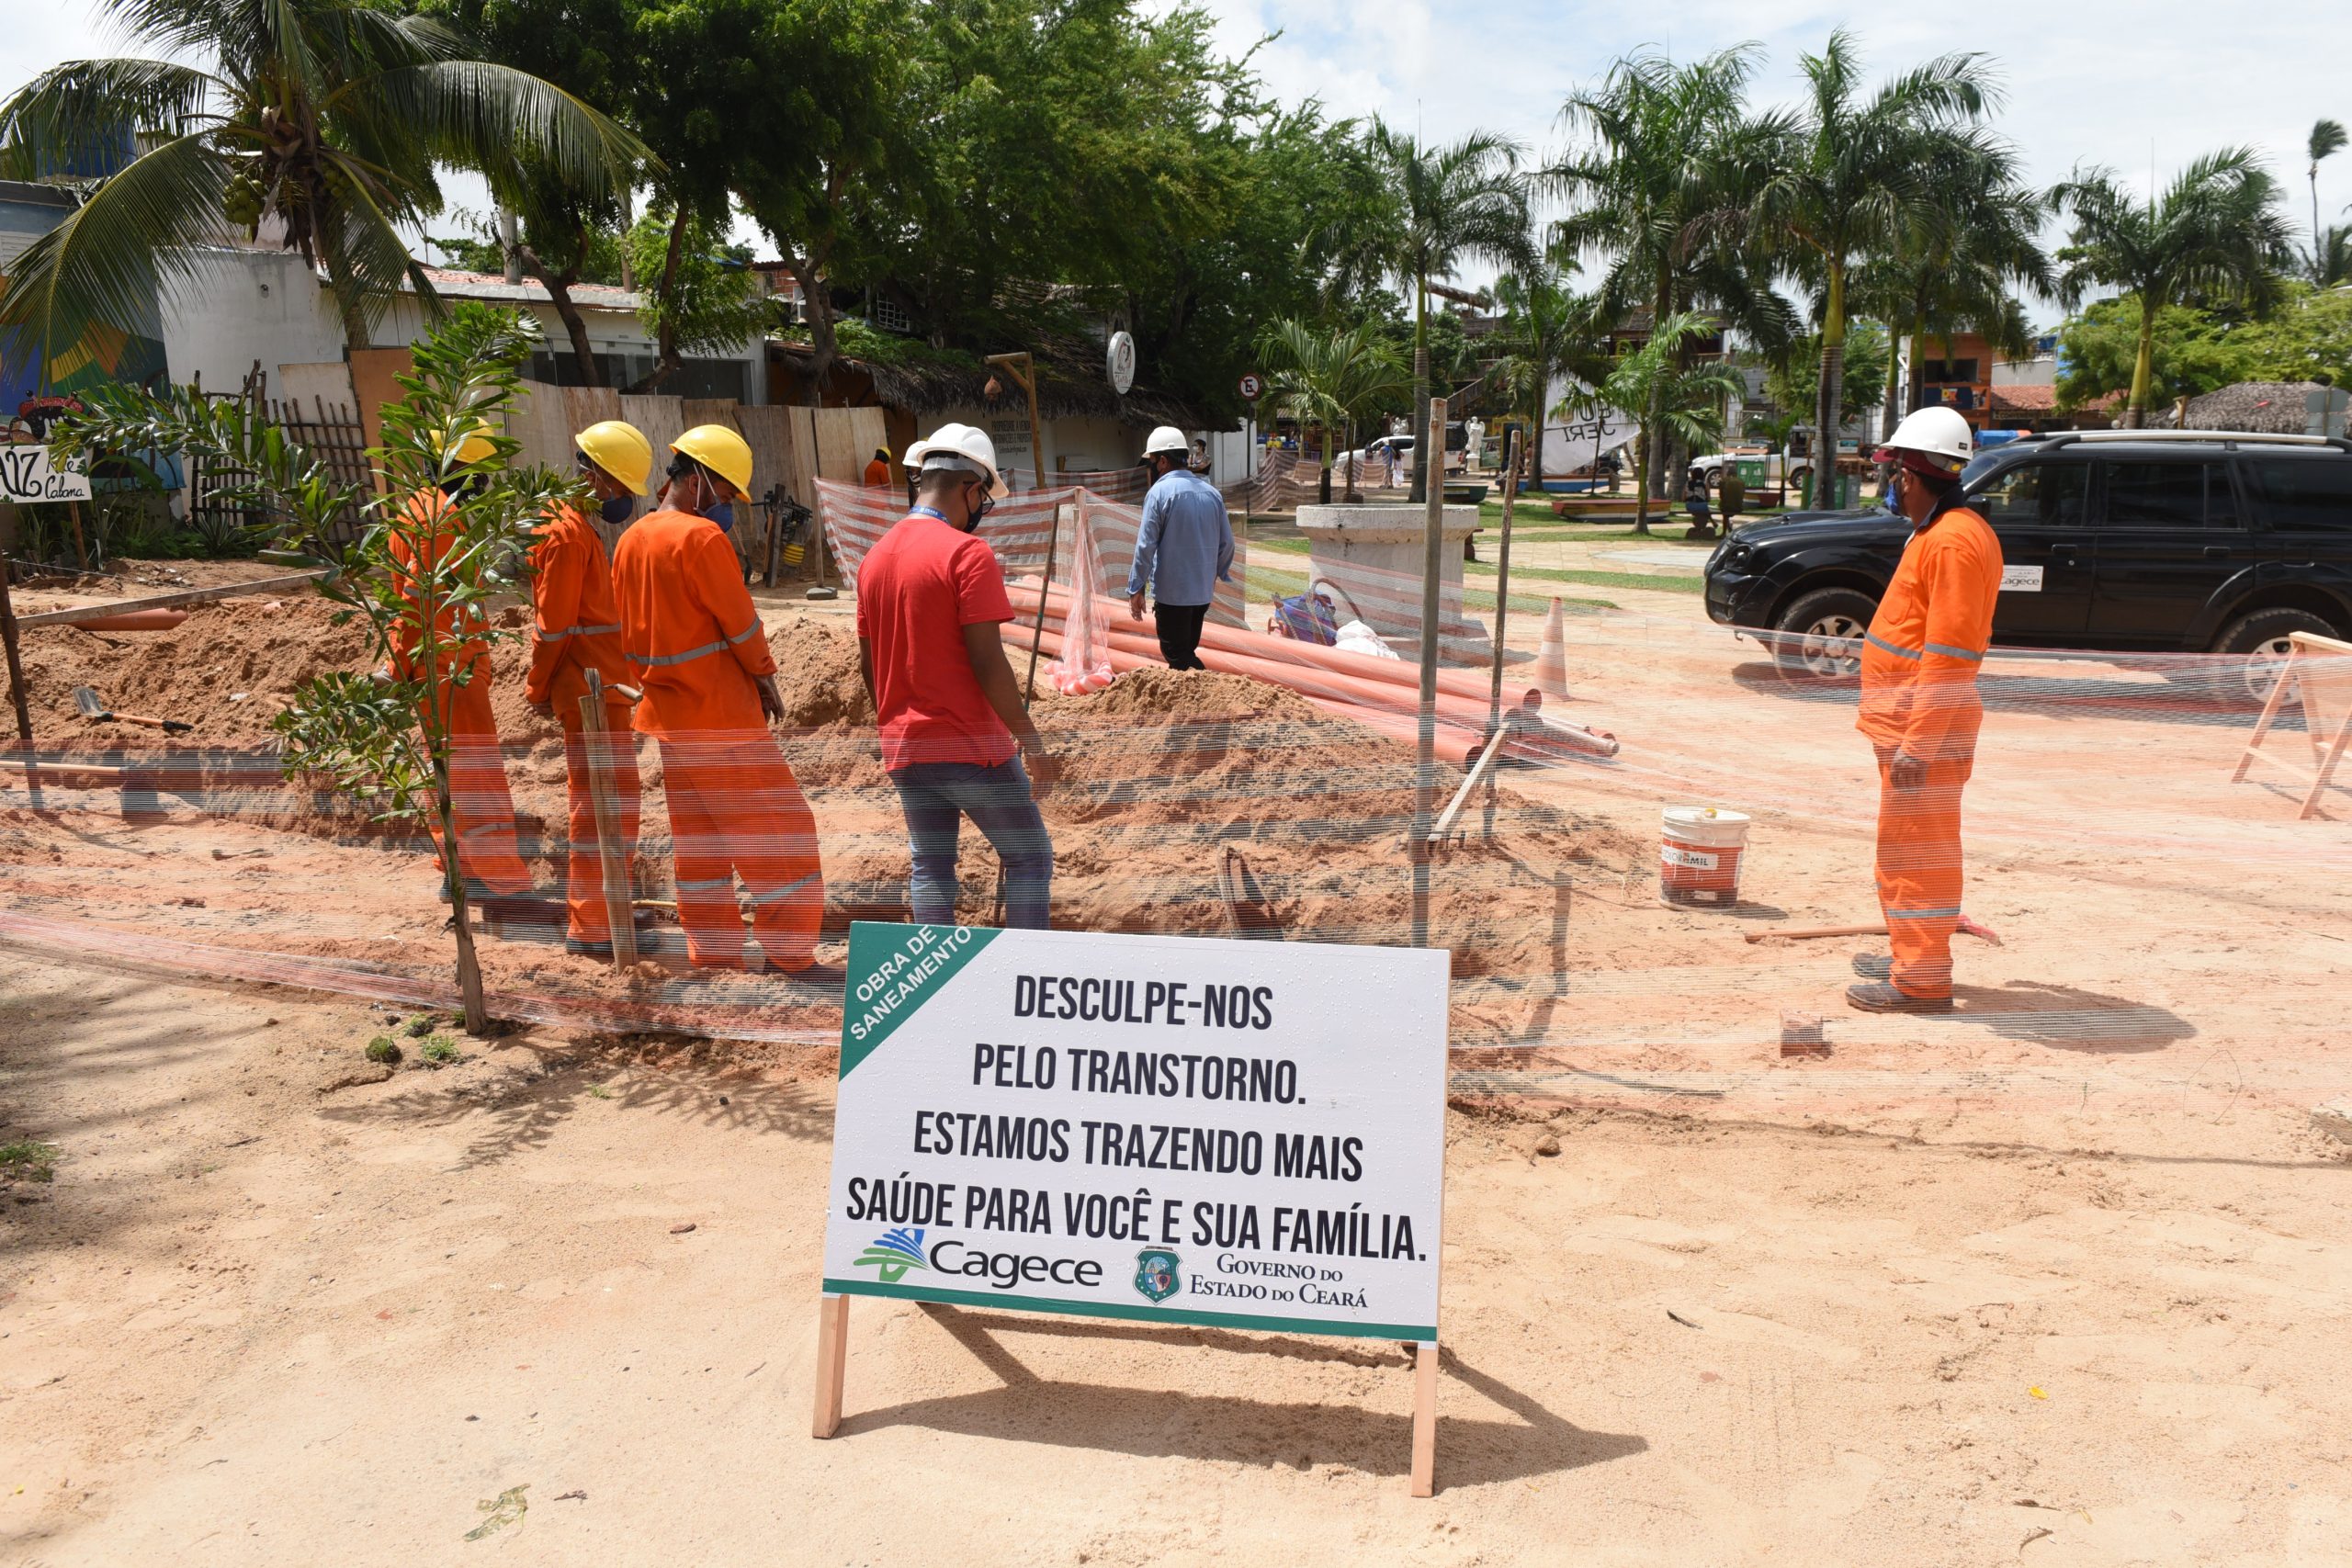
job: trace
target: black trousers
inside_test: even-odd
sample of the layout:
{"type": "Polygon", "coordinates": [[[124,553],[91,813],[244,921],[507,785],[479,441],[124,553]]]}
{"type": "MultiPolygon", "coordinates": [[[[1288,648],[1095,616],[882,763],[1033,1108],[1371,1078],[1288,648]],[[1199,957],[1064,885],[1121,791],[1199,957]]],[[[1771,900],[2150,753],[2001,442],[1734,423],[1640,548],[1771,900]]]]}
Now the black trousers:
{"type": "Polygon", "coordinates": [[[1174,605],[1159,603],[1153,605],[1158,638],[1165,661],[1172,670],[1202,670],[1205,668],[1196,653],[1209,605],[1174,605]]]}

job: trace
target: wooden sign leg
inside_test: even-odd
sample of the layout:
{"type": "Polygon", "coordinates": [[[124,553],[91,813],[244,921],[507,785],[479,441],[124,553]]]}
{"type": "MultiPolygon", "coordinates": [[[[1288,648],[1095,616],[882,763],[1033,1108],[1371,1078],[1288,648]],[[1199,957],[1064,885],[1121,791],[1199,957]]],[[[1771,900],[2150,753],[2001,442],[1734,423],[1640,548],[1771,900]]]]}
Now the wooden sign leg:
{"type": "Polygon", "coordinates": [[[2297,660],[2301,650],[2298,647],[2291,649],[2266,702],[2254,732],[2250,738],[2232,776],[2232,783],[2243,781],[2271,728],[2294,682],[2297,660]]]}
{"type": "Polygon", "coordinates": [[[818,1438],[828,1438],[836,1434],[842,1417],[845,1368],[848,1295],[829,1293],[820,1297],[814,1417],[811,1434],[818,1438]]]}
{"type": "Polygon", "coordinates": [[[1434,1340],[1419,1344],[1416,1359],[1416,1384],[1411,1461],[1411,1495],[1419,1499],[1434,1495],[1435,1427],[1439,1361],[1438,1345],[1434,1340]]]}

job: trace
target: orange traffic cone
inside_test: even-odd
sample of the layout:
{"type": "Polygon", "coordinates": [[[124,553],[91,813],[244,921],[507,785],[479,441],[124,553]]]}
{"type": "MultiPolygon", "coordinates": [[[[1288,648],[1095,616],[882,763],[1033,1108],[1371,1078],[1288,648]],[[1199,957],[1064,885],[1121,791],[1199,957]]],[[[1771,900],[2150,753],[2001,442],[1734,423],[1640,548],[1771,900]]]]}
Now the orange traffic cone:
{"type": "Polygon", "coordinates": [[[1564,617],[1562,599],[1554,596],[1551,602],[1537,656],[1534,679],[1536,686],[1548,695],[1564,696],[1567,694],[1565,666],[1564,617]]]}

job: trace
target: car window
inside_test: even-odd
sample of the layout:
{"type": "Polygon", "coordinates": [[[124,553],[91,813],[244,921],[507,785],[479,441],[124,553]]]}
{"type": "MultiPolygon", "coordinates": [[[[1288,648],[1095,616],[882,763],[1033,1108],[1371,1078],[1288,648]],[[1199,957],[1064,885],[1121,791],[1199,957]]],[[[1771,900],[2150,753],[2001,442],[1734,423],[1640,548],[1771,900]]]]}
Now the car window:
{"type": "Polygon", "coordinates": [[[2330,530],[2352,534],[2352,458],[2339,454],[2255,458],[2245,460],[2257,513],[2267,525],[2282,530],[2330,530]]]}
{"type": "Polygon", "coordinates": [[[2059,462],[2028,462],[2009,467],[1971,490],[1974,508],[1997,528],[2003,523],[2078,526],[2084,523],[2087,464],[2059,462]]]}
{"type": "Polygon", "coordinates": [[[2104,464],[2106,488],[2104,515],[2108,525],[2196,528],[2235,525],[2236,519],[2226,468],[2219,463],[2156,460],[2112,460],[2104,464]],[[2209,517],[2209,487],[2214,493],[2209,517]]]}

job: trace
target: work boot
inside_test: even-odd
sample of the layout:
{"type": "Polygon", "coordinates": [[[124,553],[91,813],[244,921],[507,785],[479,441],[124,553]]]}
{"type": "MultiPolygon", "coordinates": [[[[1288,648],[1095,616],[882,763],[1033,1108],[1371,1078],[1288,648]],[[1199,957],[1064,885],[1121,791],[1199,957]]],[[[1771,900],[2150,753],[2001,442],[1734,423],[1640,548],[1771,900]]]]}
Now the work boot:
{"type": "Polygon", "coordinates": [[[1891,955],[1883,953],[1864,953],[1855,954],[1851,961],[1851,969],[1856,976],[1865,980],[1887,981],[1891,979],[1892,964],[1891,955]]]}
{"type": "Polygon", "coordinates": [[[1941,1014],[1952,1011],[1953,1004],[1951,997],[1917,997],[1903,991],[1889,982],[1860,982],[1849,987],[1846,995],[1849,1007],[1867,1012],[1892,1013],[1941,1014]]]}

